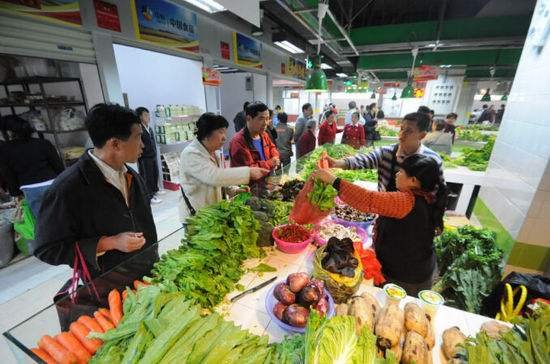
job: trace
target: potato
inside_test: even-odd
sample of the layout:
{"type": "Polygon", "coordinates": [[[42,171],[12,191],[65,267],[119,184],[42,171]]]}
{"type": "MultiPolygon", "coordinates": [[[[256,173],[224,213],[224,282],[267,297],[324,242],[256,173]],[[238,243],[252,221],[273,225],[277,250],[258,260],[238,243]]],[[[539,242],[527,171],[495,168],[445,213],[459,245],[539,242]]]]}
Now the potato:
{"type": "Polygon", "coordinates": [[[431,363],[430,353],[424,339],[421,335],[414,331],[410,331],[406,333],[401,363],[407,364],[411,363],[420,364],[427,364],[431,363]]]}
{"type": "Polygon", "coordinates": [[[393,347],[398,344],[404,328],[404,313],[397,304],[387,304],[381,311],[378,316],[375,326],[375,333],[378,337],[377,342],[380,347],[388,349],[393,347]]]}
{"type": "Polygon", "coordinates": [[[443,333],[442,336],[443,341],[442,346],[443,352],[446,358],[450,360],[456,356],[457,350],[457,346],[465,341],[466,337],[460,330],[457,326],[446,329],[443,333]]]}
{"type": "Polygon", "coordinates": [[[415,331],[423,337],[427,336],[430,323],[426,316],[425,312],[415,303],[410,302],[405,305],[404,311],[405,317],[405,326],[408,331],[415,331]]]}
{"type": "Polygon", "coordinates": [[[351,299],[349,305],[349,309],[348,313],[355,317],[356,323],[356,330],[357,334],[360,334],[362,328],[366,327],[372,332],[374,329],[376,314],[376,307],[374,306],[361,296],[358,296],[351,299]]]}
{"type": "Polygon", "coordinates": [[[498,322],[498,321],[493,320],[483,323],[480,330],[486,332],[488,336],[494,339],[498,339],[503,334],[510,330],[510,327],[509,327],[504,324],[498,322]]]}

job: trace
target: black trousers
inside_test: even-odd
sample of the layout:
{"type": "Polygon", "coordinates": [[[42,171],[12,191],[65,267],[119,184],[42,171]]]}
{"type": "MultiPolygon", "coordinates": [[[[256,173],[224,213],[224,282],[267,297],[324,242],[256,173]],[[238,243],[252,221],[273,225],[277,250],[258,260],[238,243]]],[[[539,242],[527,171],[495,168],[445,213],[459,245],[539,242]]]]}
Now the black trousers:
{"type": "Polygon", "coordinates": [[[138,161],[138,166],[139,172],[145,181],[149,197],[149,199],[152,199],[155,193],[158,192],[158,184],[159,174],[157,162],[156,158],[140,158],[138,161]]]}

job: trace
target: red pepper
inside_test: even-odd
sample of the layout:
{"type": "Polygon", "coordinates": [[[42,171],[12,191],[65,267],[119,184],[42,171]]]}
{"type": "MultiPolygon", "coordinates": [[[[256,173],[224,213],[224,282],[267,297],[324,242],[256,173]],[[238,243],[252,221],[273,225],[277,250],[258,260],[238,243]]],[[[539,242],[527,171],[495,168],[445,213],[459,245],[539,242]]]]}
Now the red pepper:
{"type": "Polygon", "coordinates": [[[361,243],[354,243],[354,247],[361,260],[363,266],[364,278],[367,279],[373,279],[374,285],[379,286],[387,280],[383,276],[380,262],[377,259],[374,250],[370,249],[364,249],[361,243]]]}
{"type": "Polygon", "coordinates": [[[306,240],[311,236],[308,230],[301,226],[296,224],[290,224],[280,227],[277,231],[277,237],[281,240],[287,242],[297,243],[302,242],[306,240]]]}

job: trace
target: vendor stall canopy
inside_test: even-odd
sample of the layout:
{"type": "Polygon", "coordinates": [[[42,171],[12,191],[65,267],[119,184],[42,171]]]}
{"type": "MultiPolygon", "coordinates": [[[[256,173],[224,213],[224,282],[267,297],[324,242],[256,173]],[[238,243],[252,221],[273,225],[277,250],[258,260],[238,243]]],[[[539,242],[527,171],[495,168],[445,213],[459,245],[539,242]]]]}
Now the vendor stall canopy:
{"type": "Polygon", "coordinates": [[[419,50],[414,67],[425,65],[439,67],[439,73],[451,76],[465,76],[465,80],[513,79],[529,26],[536,0],[512,1],[508,0],[334,0],[270,0],[259,2],[263,13],[262,25],[269,24],[274,41],[286,41],[304,51],[303,58],[316,53],[319,26],[317,14],[319,3],[328,2],[329,9],[322,22],[321,33],[321,53],[324,62],[333,68],[325,70],[328,78],[339,78],[338,73],[351,76],[358,74],[369,82],[408,81],[412,62],[411,50],[415,48],[419,50]],[[489,73],[491,68],[495,70],[494,74],[489,73]]]}

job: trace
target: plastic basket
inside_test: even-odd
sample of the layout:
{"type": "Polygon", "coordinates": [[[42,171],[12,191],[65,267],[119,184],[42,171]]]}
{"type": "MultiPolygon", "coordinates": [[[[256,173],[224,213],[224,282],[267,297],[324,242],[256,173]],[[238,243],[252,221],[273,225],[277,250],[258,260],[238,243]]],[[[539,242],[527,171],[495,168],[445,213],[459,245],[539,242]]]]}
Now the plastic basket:
{"type": "Polygon", "coordinates": [[[277,237],[277,232],[280,227],[287,226],[285,225],[280,225],[275,227],[272,232],[272,236],[275,242],[276,247],[283,252],[290,254],[296,254],[301,252],[306,249],[309,244],[313,242],[314,236],[311,231],[309,238],[301,242],[293,243],[295,242],[286,242],[282,240],[277,237]]]}

